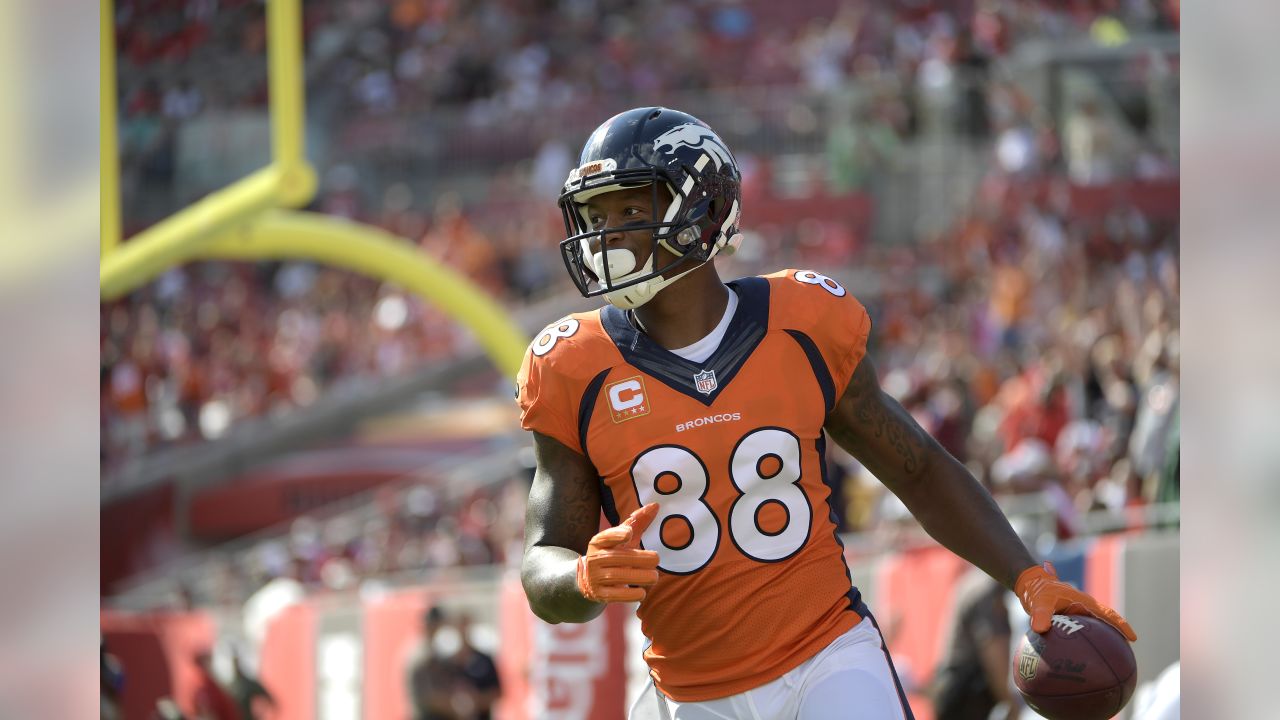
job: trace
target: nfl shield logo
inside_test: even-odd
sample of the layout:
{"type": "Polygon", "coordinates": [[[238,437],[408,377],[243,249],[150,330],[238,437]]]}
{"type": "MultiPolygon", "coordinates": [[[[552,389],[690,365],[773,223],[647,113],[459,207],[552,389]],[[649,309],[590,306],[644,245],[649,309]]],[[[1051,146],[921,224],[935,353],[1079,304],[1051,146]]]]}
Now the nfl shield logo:
{"type": "Polygon", "coordinates": [[[1018,672],[1021,678],[1027,681],[1031,680],[1036,676],[1039,663],[1039,656],[1032,646],[1028,645],[1023,647],[1018,660],[1018,672]]]}
{"type": "Polygon", "coordinates": [[[714,372],[710,370],[703,370],[693,376],[696,388],[700,393],[710,395],[717,387],[717,383],[714,372]]]}

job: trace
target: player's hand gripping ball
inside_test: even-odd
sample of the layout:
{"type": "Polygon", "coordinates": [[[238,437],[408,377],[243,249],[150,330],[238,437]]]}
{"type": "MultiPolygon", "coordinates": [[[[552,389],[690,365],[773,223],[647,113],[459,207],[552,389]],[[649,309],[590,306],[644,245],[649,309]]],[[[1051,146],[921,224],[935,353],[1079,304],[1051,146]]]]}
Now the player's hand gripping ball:
{"type": "Polygon", "coordinates": [[[1135,657],[1128,641],[1112,625],[1088,615],[1052,615],[1050,630],[1044,634],[1031,630],[1024,636],[1013,658],[1013,674],[1016,686],[1032,709],[1050,720],[1105,720],[1114,716],[1127,704],[1134,691],[1137,678],[1135,657]]]}
{"type": "Polygon", "coordinates": [[[652,503],[638,509],[617,526],[600,531],[590,540],[587,553],[579,558],[577,568],[577,588],[586,599],[596,602],[636,602],[644,599],[649,588],[657,582],[659,557],[655,551],[640,549],[641,537],[658,512],[658,504],[652,503]]]}
{"type": "Polygon", "coordinates": [[[1100,603],[1094,598],[1059,579],[1052,564],[1045,562],[1041,565],[1029,567],[1021,573],[1015,583],[1014,592],[1030,617],[1031,628],[1038,633],[1049,632],[1051,616],[1058,614],[1075,615],[1087,614],[1104,621],[1119,631],[1131,643],[1138,638],[1129,623],[1115,610],[1100,603]]]}

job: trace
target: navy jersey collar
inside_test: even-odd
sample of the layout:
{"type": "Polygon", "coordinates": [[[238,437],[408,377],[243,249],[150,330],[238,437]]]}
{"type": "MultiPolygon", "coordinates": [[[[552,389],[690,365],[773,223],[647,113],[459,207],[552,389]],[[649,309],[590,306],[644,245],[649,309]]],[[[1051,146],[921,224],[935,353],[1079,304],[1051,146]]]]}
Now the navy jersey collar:
{"type": "Polygon", "coordinates": [[[760,277],[750,277],[728,282],[729,288],[738,294],[739,302],[738,308],[718,348],[703,362],[697,363],[678,356],[653,341],[629,322],[624,311],[614,306],[607,306],[601,310],[602,325],[626,361],[657,380],[709,407],[741,368],[768,331],[769,299],[769,281],[760,277]],[[706,377],[706,373],[714,374],[715,388],[708,393],[699,391],[694,377],[700,375],[706,377]]]}

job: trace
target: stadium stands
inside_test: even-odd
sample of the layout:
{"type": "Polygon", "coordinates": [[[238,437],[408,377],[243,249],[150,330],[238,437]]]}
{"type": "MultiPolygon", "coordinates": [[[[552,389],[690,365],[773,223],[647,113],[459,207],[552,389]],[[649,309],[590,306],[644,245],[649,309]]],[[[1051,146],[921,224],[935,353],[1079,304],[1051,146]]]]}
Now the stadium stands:
{"type": "MultiPolygon", "coordinates": [[[[835,2],[672,5],[652,19],[627,3],[565,4],[549,16],[535,13],[531,3],[509,3],[483,13],[473,5],[406,0],[381,13],[364,3],[333,1],[306,4],[311,109],[330,155],[318,210],[374,223],[403,235],[513,302],[567,289],[551,248],[560,228],[549,198],[569,161],[559,132],[581,126],[580,109],[639,97],[699,90],[721,107],[727,99],[759,127],[726,131],[748,168],[748,227],[756,231],[751,267],[849,264],[875,277],[908,259],[860,252],[883,227],[872,222],[915,204],[871,186],[909,157],[927,111],[918,105],[935,67],[968,68],[967,51],[993,62],[1027,39],[1081,37],[1106,10],[1135,31],[1176,27],[1176,16],[1163,5],[1079,3],[997,3],[979,13],[968,35],[958,32],[961,3],[921,1],[898,10],[842,8],[831,23],[808,23],[806,17],[838,10],[835,2]],[[823,142],[808,119],[781,112],[799,98],[818,107],[848,91],[851,80],[872,92],[848,138],[837,121],[823,142]],[[372,133],[398,153],[460,153],[421,165],[391,158],[362,141],[361,123],[413,123],[411,130],[372,133]],[[468,37],[500,38],[482,58],[463,53],[468,37]],[[582,17],[608,11],[612,30],[599,38],[582,17]],[[675,70],[746,67],[695,81],[675,70]],[[797,166],[775,152],[789,148],[815,159],[797,166]],[[865,207],[846,219],[822,211],[842,207],[865,207]],[[582,57],[607,58],[605,65],[580,63],[582,57]],[[693,36],[676,43],[671,28],[693,36]]],[[[249,267],[212,263],[176,269],[150,287],[102,309],[103,470],[151,448],[218,437],[230,423],[277,409],[301,407],[345,377],[391,375],[454,353],[458,332],[412,297],[346,273],[296,264],[249,267]]],[[[203,117],[261,106],[265,77],[259,4],[244,2],[138,2],[118,4],[122,122],[127,228],[154,222],[157,198],[169,210],[217,187],[177,177],[210,157],[189,149],[203,117]],[[168,197],[173,187],[189,187],[189,197],[168,197]]],[[[1027,99],[999,84],[980,98],[982,125],[1007,115],[1040,134],[1031,148],[1022,148],[1027,134],[1010,130],[996,137],[996,163],[982,181],[980,204],[935,241],[966,233],[974,251],[1001,249],[1003,266],[1052,262],[1057,249],[1022,251],[990,236],[1030,222],[1043,242],[1066,242],[1082,236],[1112,262],[1134,262],[1098,216],[1145,225],[1141,262],[1158,265],[1168,254],[1171,227],[1166,223],[1177,196],[1168,152],[1134,156],[1116,178],[1155,173],[1132,194],[1150,199],[1149,180],[1161,182],[1152,202],[1116,206],[1108,186],[1097,189],[1080,228],[1084,186],[1061,187],[1099,152],[1071,151],[1062,127],[1017,115],[1027,99]],[[1044,181],[1053,197],[1024,198],[1017,190],[1028,178],[1044,181]]],[[[956,259],[913,249],[913,273],[936,272],[956,259]]],[[[967,285],[952,267],[949,292],[967,285]]],[[[980,289],[966,289],[968,301],[981,306],[980,289]]],[[[969,123],[960,104],[949,123],[969,123]]]]}
{"type": "MultiPolygon", "coordinates": [[[[1081,574],[1096,592],[1117,593],[1128,535],[1093,543],[1094,531],[1149,526],[1148,511],[1178,497],[1179,259],[1176,50],[1119,39],[1178,31],[1177,1],[920,0],[889,5],[821,0],[670,3],[654,14],[647,4],[602,0],[479,2],[322,0],[305,4],[310,148],[323,180],[314,210],[383,226],[458,269],[514,308],[538,300],[557,307],[574,300],[554,249],[563,232],[554,199],[577,143],[601,113],[658,98],[720,126],[744,166],[746,244],[722,275],[812,266],[839,278],[865,302],[874,321],[873,349],[885,388],[1007,504],[1029,503],[1048,520],[1047,543],[1080,538],[1081,574]],[[1034,59],[1028,47],[1088,47],[1079,65],[1034,59]]],[[[220,439],[236,424],[305,412],[321,397],[349,385],[395,378],[461,357],[469,340],[436,311],[395,287],[310,263],[203,263],[173,269],[147,288],[100,307],[103,480],[140,455],[220,439]]],[[[150,567],[150,578],[116,601],[124,606],[237,613],[248,597],[271,581],[294,579],[311,595],[361,607],[351,595],[483,568],[495,576],[517,556],[526,478],[516,466],[456,493],[421,475],[390,481],[340,508],[307,509],[257,535],[170,565],[147,527],[130,540],[138,557],[112,558],[112,572],[150,567]]],[[[262,7],[248,0],[119,0],[116,12],[126,235],[251,170],[266,143],[262,7]]],[[[835,454],[852,563],[867,562],[865,587],[890,594],[924,577],[951,577],[955,568],[923,551],[885,554],[919,541],[893,498],[851,459],[835,454]]],[[[904,628],[905,654],[924,680],[936,659],[935,627],[904,628]]],[[[310,638],[330,607],[317,602],[283,620],[282,633],[310,638]]],[[[401,629],[426,601],[420,589],[396,602],[392,627],[401,629]]],[[[217,634],[199,617],[178,621],[206,641],[217,634]]],[[[172,538],[190,519],[169,514],[162,529],[172,538]]],[[[174,507],[172,490],[145,507],[174,507]]]]}

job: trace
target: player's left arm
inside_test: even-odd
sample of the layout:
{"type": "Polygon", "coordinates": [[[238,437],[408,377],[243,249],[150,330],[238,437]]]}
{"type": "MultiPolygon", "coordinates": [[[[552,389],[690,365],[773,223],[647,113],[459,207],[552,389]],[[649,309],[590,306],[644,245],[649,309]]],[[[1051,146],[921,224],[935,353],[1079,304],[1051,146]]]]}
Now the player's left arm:
{"type": "Polygon", "coordinates": [[[826,420],[825,428],[836,442],[859,460],[904,503],[925,530],[937,541],[1016,593],[1031,616],[1034,630],[1046,632],[1053,612],[1088,612],[1106,620],[1134,640],[1133,631],[1117,613],[1057,579],[1048,563],[1041,567],[1035,561],[993,499],[967,469],[917,424],[900,404],[881,390],[871,358],[862,357],[845,390],[826,420]]]}
{"type": "Polygon", "coordinates": [[[1036,563],[992,498],[966,468],[923,430],[900,404],[881,390],[871,358],[865,356],[855,369],[845,391],[826,420],[825,427],[835,441],[855,457],[898,496],[931,536],[1011,590],[1019,573],[1036,563]]]}

